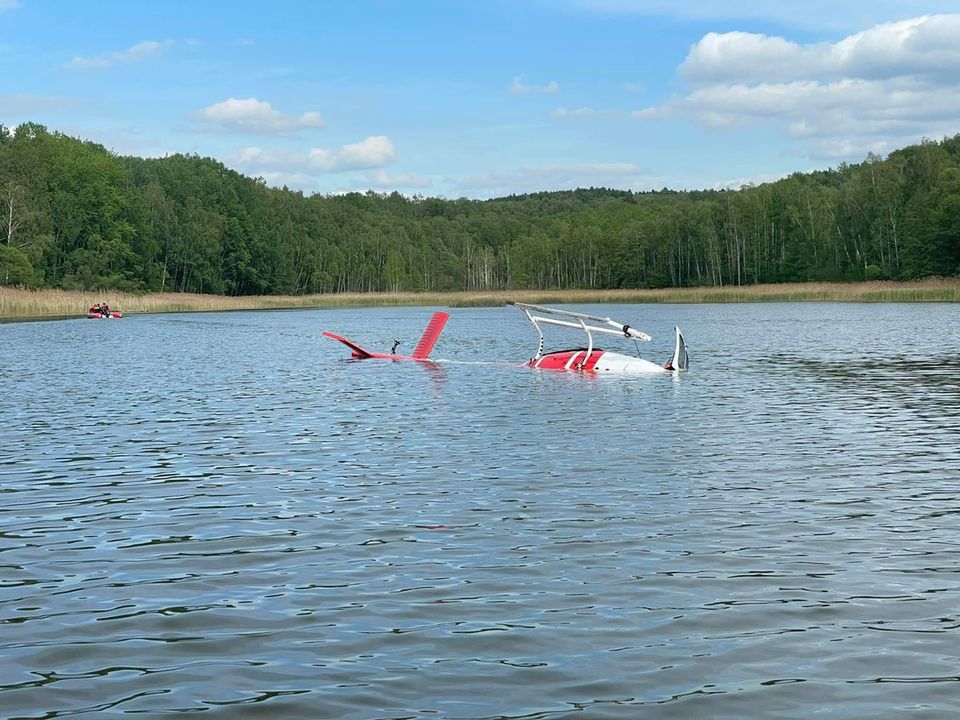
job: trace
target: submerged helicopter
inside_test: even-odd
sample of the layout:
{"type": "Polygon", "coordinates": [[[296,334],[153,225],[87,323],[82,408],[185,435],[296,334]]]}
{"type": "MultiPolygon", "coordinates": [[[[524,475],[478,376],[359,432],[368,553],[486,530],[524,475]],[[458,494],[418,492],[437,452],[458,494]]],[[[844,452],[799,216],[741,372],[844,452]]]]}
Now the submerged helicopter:
{"type": "MultiPolygon", "coordinates": [[[[594,346],[594,334],[619,336],[636,340],[651,341],[650,336],[628,325],[606,317],[518,302],[507,302],[522,312],[538,332],[539,343],[536,355],[522,364],[535,369],[607,374],[674,373],[687,370],[689,363],[687,348],[679,327],[675,327],[675,340],[673,354],[665,363],[659,364],[640,357],[604,350],[594,346]],[[544,338],[541,325],[555,326],[586,333],[587,346],[583,347],[544,352],[544,338]]],[[[448,313],[440,311],[434,313],[423,334],[411,355],[396,355],[397,341],[390,353],[379,353],[366,350],[349,339],[325,330],[323,335],[347,345],[354,359],[382,359],[430,362],[429,356],[449,317],[448,313]]]]}

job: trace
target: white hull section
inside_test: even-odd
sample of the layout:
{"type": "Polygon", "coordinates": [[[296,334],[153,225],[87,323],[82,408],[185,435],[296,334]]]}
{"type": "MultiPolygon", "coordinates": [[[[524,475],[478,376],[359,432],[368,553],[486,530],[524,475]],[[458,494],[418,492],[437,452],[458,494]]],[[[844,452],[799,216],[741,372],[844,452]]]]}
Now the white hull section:
{"type": "Polygon", "coordinates": [[[656,373],[661,374],[671,372],[659,364],[637,357],[606,351],[599,358],[593,368],[594,372],[603,373],[632,374],[645,374],[656,373]]]}

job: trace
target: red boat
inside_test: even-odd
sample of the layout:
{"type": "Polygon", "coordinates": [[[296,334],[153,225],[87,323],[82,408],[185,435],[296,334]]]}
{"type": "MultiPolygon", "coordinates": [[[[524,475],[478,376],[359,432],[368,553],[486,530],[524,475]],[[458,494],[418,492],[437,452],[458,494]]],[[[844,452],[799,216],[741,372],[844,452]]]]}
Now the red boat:
{"type": "Polygon", "coordinates": [[[87,319],[118,319],[122,318],[122,312],[116,310],[112,310],[105,304],[98,303],[88,309],[87,319]]]}

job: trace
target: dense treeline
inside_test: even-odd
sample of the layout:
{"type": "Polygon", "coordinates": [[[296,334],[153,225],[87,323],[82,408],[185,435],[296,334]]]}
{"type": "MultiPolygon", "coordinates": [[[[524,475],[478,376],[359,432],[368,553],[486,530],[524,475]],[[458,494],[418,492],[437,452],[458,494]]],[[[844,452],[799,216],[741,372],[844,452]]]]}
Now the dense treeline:
{"type": "Polygon", "coordinates": [[[154,160],[116,156],[102,147],[25,123],[12,132],[0,125],[0,285],[94,289],[197,292],[235,295],[367,291],[721,286],[768,282],[903,279],[960,273],[960,136],[910,147],[834,170],[794,175],[774,183],[728,191],[638,193],[600,189],[539,193],[484,201],[452,200],[373,193],[310,197],[244,177],[212,159],[179,155],[154,160]]]}

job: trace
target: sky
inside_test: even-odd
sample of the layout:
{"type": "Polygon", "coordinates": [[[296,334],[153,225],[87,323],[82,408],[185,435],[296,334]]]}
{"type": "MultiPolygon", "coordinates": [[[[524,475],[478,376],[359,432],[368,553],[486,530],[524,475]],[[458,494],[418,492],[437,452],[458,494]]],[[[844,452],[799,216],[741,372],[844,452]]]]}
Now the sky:
{"type": "Polygon", "coordinates": [[[422,196],[485,198],[589,186],[640,190],[729,188],[864,160],[928,138],[937,140],[960,133],[960,3],[917,0],[386,0],[162,0],[0,0],[0,123],[12,128],[26,121],[101,144],[117,154],[155,157],[181,152],[213,157],[241,173],[312,195],[372,190],[422,196]]]}

